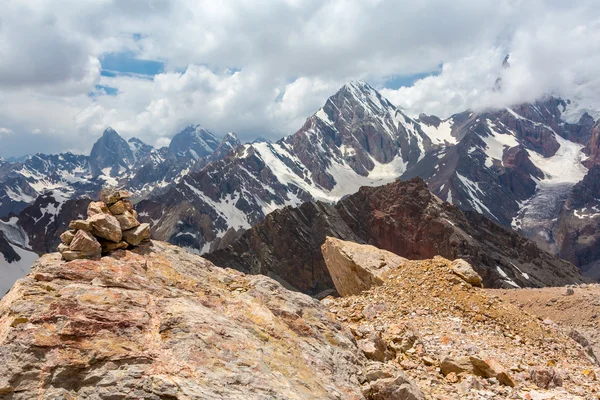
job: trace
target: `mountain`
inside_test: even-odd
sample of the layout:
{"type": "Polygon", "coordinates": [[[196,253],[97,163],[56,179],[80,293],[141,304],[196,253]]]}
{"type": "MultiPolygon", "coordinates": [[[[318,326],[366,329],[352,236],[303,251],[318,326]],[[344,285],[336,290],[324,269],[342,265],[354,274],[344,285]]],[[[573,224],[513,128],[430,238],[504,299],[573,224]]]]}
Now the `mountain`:
{"type": "Polygon", "coordinates": [[[208,163],[225,157],[240,143],[235,134],[228,134],[215,146],[215,151],[198,160],[191,157],[179,157],[166,148],[156,149],[137,138],[131,138],[126,142],[114,129],[108,128],[93,146],[90,156],[65,153],[54,155],[37,154],[15,162],[0,161],[0,227],[15,227],[24,237],[12,235],[2,238],[0,257],[5,286],[0,286],[0,292],[25,273],[23,269],[40,254],[54,250],[60,241],[59,236],[67,227],[69,221],[85,214],[89,198],[96,198],[104,185],[125,186],[139,198],[154,192],[158,192],[175,183],[190,170],[199,170],[208,163]],[[25,260],[26,266],[20,265],[21,259],[25,260]]]}
{"type": "Polygon", "coordinates": [[[481,276],[486,287],[537,287],[562,285],[585,281],[575,266],[539,249],[535,244],[509,229],[504,228],[475,212],[462,212],[456,207],[442,201],[431,193],[422,179],[417,178],[404,182],[399,180],[384,186],[366,187],[332,205],[319,202],[305,203],[298,207],[287,207],[269,214],[265,220],[247,231],[227,247],[204,255],[217,265],[235,268],[245,273],[264,274],[305,293],[317,296],[334,288],[321,253],[321,246],[328,236],[359,243],[368,243],[412,260],[428,259],[440,255],[451,260],[461,258],[469,261],[481,276]]]}
{"type": "Polygon", "coordinates": [[[464,210],[475,211],[504,226],[519,230],[548,251],[559,254],[553,234],[560,208],[573,186],[585,177],[595,147],[594,120],[585,113],[576,124],[563,121],[562,116],[570,111],[568,101],[550,97],[535,103],[477,113],[468,111],[443,119],[422,114],[416,119],[406,116],[365,82],[351,82],[343,87],[294,134],[273,143],[260,142],[243,145],[229,159],[207,165],[200,171],[189,174],[167,192],[151,197],[144,205],[148,218],[155,221],[155,233],[160,238],[204,253],[221,247],[220,238],[226,235],[230,239],[234,233],[254,225],[275,209],[311,200],[334,202],[364,186],[387,184],[398,177],[405,179],[423,177],[434,194],[464,210]]]}
{"type": "Polygon", "coordinates": [[[575,185],[563,205],[554,228],[554,234],[561,257],[580,266],[585,274],[595,279],[600,279],[600,165],[596,164],[591,168],[582,181],[575,185]]]}
{"type": "Polygon", "coordinates": [[[28,249],[29,246],[27,234],[17,225],[17,218],[15,217],[7,221],[0,220],[0,275],[2,278],[0,281],[0,297],[4,295],[11,287],[15,281],[29,273],[32,263],[38,258],[37,254],[28,249]]]}
{"type": "Polygon", "coordinates": [[[310,117],[299,131],[274,143],[262,142],[248,144],[238,147],[232,156],[209,164],[199,171],[190,173],[166,192],[143,201],[140,205],[141,215],[153,222],[155,237],[202,252],[216,248],[217,240],[231,230],[246,229],[260,221],[270,212],[287,205],[296,205],[309,200],[335,201],[365,185],[379,185],[391,182],[424,157],[427,151],[432,145],[417,121],[405,115],[365,82],[353,82],[346,85],[327,101],[324,107],[310,117]]]}
{"type": "Polygon", "coordinates": [[[169,150],[179,157],[190,157],[196,160],[210,155],[216,150],[219,145],[219,142],[215,136],[210,132],[198,125],[189,125],[173,137],[169,145],[169,150]]]}
{"type": "Polygon", "coordinates": [[[108,128],[104,132],[101,138],[96,141],[92,148],[89,158],[89,162],[91,169],[92,176],[98,176],[113,177],[118,176],[130,169],[131,165],[134,161],[134,156],[129,144],[112,128],[108,128]]]}
{"type": "MultiPolygon", "coordinates": [[[[91,164],[103,165],[102,158],[68,155],[37,155],[21,164],[0,163],[0,210],[17,215],[48,190],[67,199],[95,196],[105,183],[128,188],[140,202],[140,219],[152,223],[155,237],[201,253],[222,249],[275,210],[309,201],[336,202],[365,186],[385,185],[400,177],[405,180],[421,176],[436,196],[465,210],[480,213],[498,224],[517,230],[551,253],[560,255],[566,241],[558,238],[557,223],[564,203],[577,183],[582,181],[597,158],[599,138],[598,122],[586,113],[574,121],[574,105],[567,100],[549,97],[536,102],[503,109],[478,112],[466,111],[445,119],[424,115],[412,119],[365,82],[350,82],[328,99],[322,108],[308,118],[297,132],[276,142],[261,141],[240,145],[235,135],[229,134],[220,141],[198,125],[190,125],[176,135],[169,148],[153,149],[138,140],[120,141],[110,129],[95,147],[115,146],[116,157],[106,175],[93,176],[91,164]]],[[[39,220],[30,234],[39,237],[31,243],[52,243],[38,238],[46,234],[46,227],[39,220]]],[[[582,266],[583,258],[569,258],[582,266]]],[[[585,251],[588,241],[578,244],[585,251]]]]}

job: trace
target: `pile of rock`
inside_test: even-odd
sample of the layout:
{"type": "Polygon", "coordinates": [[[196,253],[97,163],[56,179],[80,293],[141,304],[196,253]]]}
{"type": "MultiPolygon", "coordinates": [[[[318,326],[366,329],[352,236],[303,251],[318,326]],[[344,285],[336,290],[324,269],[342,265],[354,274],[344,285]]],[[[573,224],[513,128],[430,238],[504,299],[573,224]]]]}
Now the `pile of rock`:
{"type": "Polygon", "coordinates": [[[137,220],[138,215],[129,199],[130,193],[121,189],[117,191],[109,191],[101,193],[101,201],[89,203],[87,212],[88,218],[84,220],[73,220],[69,225],[69,229],[60,236],[62,242],[57,249],[67,261],[78,259],[96,259],[118,249],[126,249],[132,246],[137,246],[142,242],[150,239],[150,226],[146,223],[141,223],[137,220]]]}

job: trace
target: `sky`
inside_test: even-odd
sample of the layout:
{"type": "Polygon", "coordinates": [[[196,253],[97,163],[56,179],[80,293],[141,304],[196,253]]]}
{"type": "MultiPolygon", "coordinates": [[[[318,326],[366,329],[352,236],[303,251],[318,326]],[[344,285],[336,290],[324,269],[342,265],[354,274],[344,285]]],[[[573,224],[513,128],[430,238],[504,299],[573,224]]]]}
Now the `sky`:
{"type": "Polygon", "coordinates": [[[259,136],[274,139],[293,133],[340,88],[351,80],[363,79],[412,116],[422,112],[445,117],[457,112],[507,106],[537,99],[550,94],[572,99],[577,106],[571,118],[577,118],[583,110],[600,110],[600,8],[595,0],[389,0],[222,0],[218,2],[187,0],[4,0],[0,21],[0,156],[7,157],[39,152],[52,153],[66,151],[87,153],[105,128],[111,126],[126,138],[136,136],[154,146],[168,145],[170,138],[189,123],[200,124],[220,137],[232,130],[245,142],[259,136]],[[498,76],[503,77],[503,90],[497,93],[490,90],[498,76]],[[505,70],[500,67],[506,54],[510,54],[511,68],[505,70]]]}

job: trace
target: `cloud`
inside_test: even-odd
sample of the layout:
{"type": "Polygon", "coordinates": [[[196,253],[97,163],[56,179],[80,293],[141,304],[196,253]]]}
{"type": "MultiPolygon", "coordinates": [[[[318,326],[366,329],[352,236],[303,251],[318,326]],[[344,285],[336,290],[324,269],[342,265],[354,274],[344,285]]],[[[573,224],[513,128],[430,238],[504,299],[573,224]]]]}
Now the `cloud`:
{"type": "Polygon", "coordinates": [[[5,136],[12,135],[14,132],[10,129],[4,127],[0,127],[0,138],[5,136]]]}
{"type": "Polygon", "coordinates": [[[469,109],[478,110],[508,106],[524,102],[531,102],[550,94],[573,100],[572,119],[577,120],[585,110],[598,118],[600,109],[600,78],[598,74],[600,62],[600,13],[595,2],[578,2],[572,7],[561,6],[547,10],[543,13],[528,12],[530,23],[516,26],[509,40],[501,46],[493,46],[444,64],[440,74],[423,78],[410,87],[403,87],[397,90],[383,89],[383,94],[409,112],[415,114],[421,112],[443,116],[469,109]],[[501,69],[501,63],[506,53],[510,53],[510,69],[501,69]],[[491,90],[497,77],[502,77],[502,91],[491,90]]]}
{"type": "Polygon", "coordinates": [[[365,79],[383,91],[387,97],[411,113],[426,112],[444,116],[469,108],[482,108],[532,100],[549,92],[575,98],[581,107],[589,107],[599,88],[597,75],[600,13],[594,1],[454,0],[393,1],[389,0],[280,0],[225,0],[217,3],[188,0],[107,0],[88,2],[79,0],[9,1],[0,15],[0,122],[16,133],[4,142],[0,153],[71,150],[87,151],[104,128],[111,126],[127,137],[135,135],[154,145],[164,145],[176,131],[189,123],[199,123],[221,135],[233,130],[245,141],[260,135],[275,139],[299,129],[305,118],[317,110],[341,85],[352,79],[365,79]],[[109,69],[118,68],[114,54],[127,54],[162,65],[163,71],[151,77],[132,74],[101,74],[103,60],[113,60],[109,69]],[[396,78],[432,72],[437,74],[416,81],[413,86],[394,89],[386,86],[396,78]],[[498,75],[503,75],[504,90],[496,93],[489,91],[498,75]],[[504,71],[499,67],[506,53],[510,51],[512,68],[504,71]],[[35,132],[35,141],[20,140],[35,132]]]}

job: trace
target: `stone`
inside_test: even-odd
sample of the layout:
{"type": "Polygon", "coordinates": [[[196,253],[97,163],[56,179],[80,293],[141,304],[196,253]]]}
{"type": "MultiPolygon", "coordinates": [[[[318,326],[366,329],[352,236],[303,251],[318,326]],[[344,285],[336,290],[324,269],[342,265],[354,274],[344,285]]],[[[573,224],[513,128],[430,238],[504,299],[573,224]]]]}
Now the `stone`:
{"type": "Polygon", "coordinates": [[[567,296],[575,295],[574,294],[574,289],[570,287],[566,288],[564,295],[567,296]]]}
{"type": "Polygon", "coordinates": [[[151,235],[150,226],[148,223],[143,223],[138,226],[132,229],[123,232],[123,239],[128,243],[134,246],[138,246],[142,242],[150,239],[151,235]]]}
{"type": "Polygon", "coordinates": [[[390,335],[390,347],[395,351],[401,353],[406,353],[409,349],[413,348],[413,347],[418,340],[418,336],[411,330],[406,330],[402,334],[390,335]]]}
{"type": "Polygon", "coordinates": [[[114,204],[109,207],[109,211],[114,215],[119,215],[124,213],[127,209],[125,204],[123,200],[119,200],[114,204]]]}
{"type": "Polygon", "coordinates": [[[74,220],[69,223],[69,228],[73,230],[78,230],[91,231],[91,225],[89,220],[74,220]]]}
{"type": "Polygon", "coordinates": [[[376,362],[369,362],[363,371],[364,376],[366,381],[371,382],[381,379],[387,378],[391,378],[397,375],[400,370],[394,367],[393,364],[388,363],[376,362]]]}
{"type": "Polygon", "coordinates": [[[123,200],[121,200],[123,203],[126,209],[126,210],[130,211],[134,211],[133,204],[130,200],[126,199],[123,200]]]}
{"type": "Polygon", "coordinates": [[[381,362],[386,361],[392,358],[392,353],[388,349],[386,344],[382,338],[380,332],[373,332],[366,338],[358,341],[358,345],[361,350],[368,359],[381,362]]]}
{"type": "Polygon", "coordinates": [[[95,236],[112,241],[117,243],[121,241],[123,234],[118,220],[114,216],[107,214],[96,214],[89,218],[90,223],[92,227],[92,232],[95,236]]]}
{"type": "Polygon", "coordinates": [[[103,240],[102,242],[101,240],[102,252],[105,253],[109,253],[116,250],[121,249],[126,249],[130,246],[129,245],[126,241],[122,241],[117,243],[110,241],[103,240]]]}
{"type": "Polygon", "coordinates": [[[425,396],[418,387],[403,374],[401,374],[395,378],[380,379],[371,384],[370,399],[375,400],[424,400],[425,396]]]}
{"type": "Polygon", "coordinates": [[[79,230],[76,234],[74,238],[69,247],[69,250],[78,252],[82,257],[89,258],[99,258],[101,255],[101,246],[97,239],[93,235],[88,232],[83,230],[79,230]]]}
{"type": "Polygon", "coordinates": [[[423,356],[422,359],[423,363],[427,366],[432,366],[436,364],[436,361],[432,358],[428,356],[423,356]]]}
{"type": "Polygon", "coordinates": [[[483,388],[482,384],[478,380],[474,375],[468,375],[462,380],[458,386],[457,390],[458,390],[459,394],[464,395],[469,394],[475,390],[482,390],[483,388]]]}
{"type": "Polygon", "coordinates": [[[62,241],[65,245],[69,245],[75,236],[75,233],[77,233],[73,230],[68,230],[64,232],[60,235],[61,242],[62,241]]]}
{"type": "Polygon", "coordinates": [[[77,251],[68,250],[61,252],[62,257],[67,261],[71,261],[85,258],[84,255],[77,251]]]}
{"type": "Polygon", "coordinates": [[[107,214],[110,212],[107,206],[104,202],[99,201],[97,202],[91,202],[88,206],[87,213],[88,217],[91,217],[95,215],[102,214],[107,214]]]}
{"type": "Polygon", "coordinates": [[[375,285],[379,285],[383,283],[382,277],[385,272],[398,267],[408,260],[404,258],[369,245],[364,245],[341,240],[328,236],[321,248],[325,263],[333,281],[336,289],[341,296],[357,295],[375,285]]]}
{"type": "Polygon", "coordinates": [[[450,267],[453,273],[458,276],[466,282],[474,286],[481,286],[482,282],[482,278],[473,268],[468,262],[462,259],[457,259],[451,262],[450,267]]]}
{"type": "Polygon", "coordinates": [[[124,190],[119,190],[115,191],[111,191],[105,192],[103,191],[101,194],[101,200],[109,206],[114,204],[120,200],[129,198],[132,196],[131,195],[128,191],[124,190]]]}
{"type": "Polygon", "coordinates": [[[529,378],[534,384],[540,388],[545,389],[550,389],[562,386],[562,378],[553,367],[535,367],[530,369],[529,374],[529,378]]]}
{"type": "Polygon", "coordinates": [[[484,359],[470,355],[469,359],[473,367],[473,371],[474,375],[480,376],[484,378],[493,378],[497,379],[499,383],[503,385],[512,387],[516,386],[516,384],[510,375],[496,360],[488,358],[484,359]]]}
{"type": "Polygon", "coordinates": [[[455,359],[447,357],[441,361],[440,365],[440,369],[443,375],[447,375],[451,373],[459,374],[465,372],[469,373],[473,373],[473,366],[470,361],[468,357],[460,357],[455,359]]]}
{"type": "MultiPolygon", "coordinates": [[[[306,295],[286,289],[276,281],[263,275],[246,275],[235,270],[218,268],[209,261],[163,242],[153,242],[153,246],[144,247],[94,260],[81,260],[65,263],[55,254],[46,254],[35,262],[33,269],[36,273],[24,277],[0,303],[1,326],[0,345],[0,398],[17,400],[36,399],[279,399],[314,400],[363,399],[361,386],[357,380],[365,360],[350,335],[321,303],[306,295]],[[224,282],[232,282],[249,289],[243,295],[230,290],[224,282]],[[34,276],[44,276],[44,282],[36,280],[34,276]]],[[[410,383],[403,379],[395,386],[396,392],[410,383]]]]}
{"type": "Polygon", "coordinates": [[[60,243],[57,247],[57,251],[61,253],[62,253],[69,250],[69,246],[63,243],[60,243]]]}
{"type": "Polygon", "coordinates": [[[125,231],[136,227],[140,225],[140,224],[134,216],[130,211],[125,211],[119,215],[115,215],[115,218],[118,220],[122,230],[125,231]]]}

